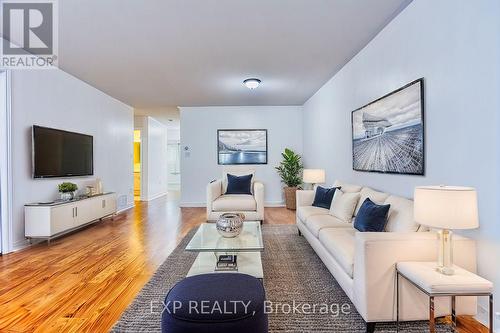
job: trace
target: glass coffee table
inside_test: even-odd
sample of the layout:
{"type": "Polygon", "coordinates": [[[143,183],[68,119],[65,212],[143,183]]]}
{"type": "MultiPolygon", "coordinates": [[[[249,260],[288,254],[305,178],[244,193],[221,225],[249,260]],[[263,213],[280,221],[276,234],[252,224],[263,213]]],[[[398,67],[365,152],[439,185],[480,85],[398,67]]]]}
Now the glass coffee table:
{"type": "Polygon", "coordinates": [[[242,232],[237,236],[233,238],[226,238],[220,235],[216,229],[216,223],[202,223],[199,228],[186,247],[186,251],[200,252],[187,275],[190,276],[208,273],[225,272],[236,272],[250,275],[263,280],[263,270],[261,258],[261,253],[264,249],[260,222],[256,221],[245,221],[242,232]],[[217,261],[220,255],[237,255],[236,268],[229,270],[217,270],[217,261]]]}

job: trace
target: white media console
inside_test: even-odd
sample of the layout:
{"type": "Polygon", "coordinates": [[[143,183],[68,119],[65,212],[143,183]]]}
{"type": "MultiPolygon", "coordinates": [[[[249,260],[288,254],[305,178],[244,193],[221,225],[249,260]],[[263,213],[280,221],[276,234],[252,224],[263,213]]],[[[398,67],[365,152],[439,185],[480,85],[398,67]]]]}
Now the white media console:
{"type": "Polygon", "coordinates": [[[116,214],[116,193],[105,193],[99,195],[67,201],[58,201],[50,203],[34,203],[25,205],[25,235],[27,239],[38,238],[49,240],[74,230],[91,223],[101,220],[102,218],[116,214]]]}

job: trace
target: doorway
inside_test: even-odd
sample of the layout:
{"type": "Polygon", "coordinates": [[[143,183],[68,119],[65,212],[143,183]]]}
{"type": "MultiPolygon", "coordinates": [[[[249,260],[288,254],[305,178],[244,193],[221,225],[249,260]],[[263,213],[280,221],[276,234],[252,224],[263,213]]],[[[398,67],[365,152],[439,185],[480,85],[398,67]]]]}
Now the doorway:
{"type": "Polygon", "coordinates": [[[176,192],[180,191],[180,141],[176,140],[168,140],[167,149],[167,154],[168,184],[168,192],[174,191],[176,192]]]}
{"type": "Polygon", "coordinates": [[[141,130],[134,130],[133,156],[133,160],[134,168],[133,166],[134,180],[134,201],[141,201],[141,170],[142,166],[141,155],[141,130]]]}

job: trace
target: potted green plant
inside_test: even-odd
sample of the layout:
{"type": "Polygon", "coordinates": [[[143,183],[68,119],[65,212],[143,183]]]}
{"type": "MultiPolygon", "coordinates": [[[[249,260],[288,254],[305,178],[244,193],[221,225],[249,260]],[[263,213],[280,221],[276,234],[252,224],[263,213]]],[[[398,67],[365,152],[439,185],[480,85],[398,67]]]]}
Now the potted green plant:
{"type": "Polygon", "coordinates": [[[301,161],[301,156],[297,154],[290,149],[286,148],[282,154],[283,160],[281,161],[279,166],[275,167],[278,173],[281,178],[282,183],[286,186],[284,188],[286,207],[287,209],[296,210],[296,192],[299,188],[302,183],[302,178],[301,176],[303,168],[303,165],[301,161]]]}
{"type": "Polygon", "coordinates": [[[78,187],[76,184],[69,182],[64,182],[58,185],[58,189],[60,193],[61,199],[66,201],[68,200],[72,200],[75,196],[77,189],[78,191],[78,187]]]}

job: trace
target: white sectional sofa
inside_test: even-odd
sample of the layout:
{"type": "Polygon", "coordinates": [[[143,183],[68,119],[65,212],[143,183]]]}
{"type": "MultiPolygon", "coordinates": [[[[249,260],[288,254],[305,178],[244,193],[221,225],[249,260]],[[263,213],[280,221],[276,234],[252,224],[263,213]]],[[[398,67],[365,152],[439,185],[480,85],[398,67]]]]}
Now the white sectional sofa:
{"type": "MultiPolygon", "coordinates": [[[[366,198],[370,198],[375,203],[391,205],[385,232],[358,232],[351,223],[345,222],[330,214],[330,210],[312,206],[315,192],[311,190],[297,191],[297,204],[296,221],[299,231],[307,240],[343,289],[367,324],[367,332],[373,332],[376,322],[396,321],[396,309],[395,290],[396,282],[395,264],[400,261],[437,261],[437,234],[414,222],[413,217],[413,201],[400,197],[381,192],[365,187],[336,181],[334,186],[340,186],[343,192],[359,192],[360,196],[354,216],[366,198]]],[[[418,320],[425,320],[429,318],[427,297],[406,281],[400,280],[400,319],[405,321],[418,320]]],[[[454,236],[454,260],[456,264],[472,272],[476,272],[476,256],[475,241],[466,238],[454,236]]],[[[476,314],[476,297],[463,297],[457,299],[457,314],[476,314]]],[[[436,316],[448,315],[450,311],[450,298],[444,297],[436,300],[436,316]]]]}

